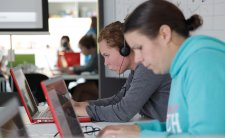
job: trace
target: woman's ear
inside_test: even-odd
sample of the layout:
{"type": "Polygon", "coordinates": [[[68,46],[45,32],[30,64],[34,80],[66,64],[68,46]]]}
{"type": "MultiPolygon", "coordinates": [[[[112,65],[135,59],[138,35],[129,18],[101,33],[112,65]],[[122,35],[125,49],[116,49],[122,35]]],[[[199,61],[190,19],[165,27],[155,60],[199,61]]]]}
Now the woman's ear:
{"type": "Polygon", "coordinates": [[[161,40],[166,44],[170,43],[172,35],[172,33],[171,28],[167,25],[162,25],[159,30],[159,35],[161,40]]]}

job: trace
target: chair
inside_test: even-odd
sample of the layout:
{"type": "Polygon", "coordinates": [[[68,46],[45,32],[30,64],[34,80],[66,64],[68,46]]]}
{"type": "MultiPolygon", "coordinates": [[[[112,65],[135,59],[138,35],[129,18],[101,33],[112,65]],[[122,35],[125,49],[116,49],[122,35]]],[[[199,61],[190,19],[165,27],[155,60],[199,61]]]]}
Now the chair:
{"type": "Polygon", "coordinates": [[[45,102],[46,102],[46,100],[42,89],[40,83],[42,81],[48,79],[48,77],[46,75],[38,73],[25,73],[25,76],[28,82],[32,92],[38,103],[45,102]]]}
{"type": "Polygon", "coordinates": [[[94,80],[89,80],[84,83],[79,84],[71,89],[70,92],[71,90],[72,97],[75,101],[80,102],[86,101],[89,100],[96,100],[98,97],[98,81],[94,80]]]}
{"type": "Polygon", "coordinates": [[[6,80],[2,74],[0,74],[0,106],[1,106],[6,102],[13,97],[16,97],[18,99],[19,103],[19,105],[22,105],[19,99],[19,97],[18,93],[14,92],[11,92],[7,91],[6,85],[7,81],[7,78],[6,80]]]}

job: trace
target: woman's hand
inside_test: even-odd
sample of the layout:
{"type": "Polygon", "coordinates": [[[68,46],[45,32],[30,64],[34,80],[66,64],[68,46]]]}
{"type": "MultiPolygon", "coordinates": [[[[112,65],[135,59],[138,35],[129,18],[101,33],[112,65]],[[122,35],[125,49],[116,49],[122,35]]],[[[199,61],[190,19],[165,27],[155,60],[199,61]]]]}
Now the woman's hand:
{"type": "Polygon", "coordinates": [[[107,138],[135,138],[139,137],[140,133],[140,128],[136,125],[109,125],[111,126],[107,126],[99,132],[98,137],[107,138]]]}

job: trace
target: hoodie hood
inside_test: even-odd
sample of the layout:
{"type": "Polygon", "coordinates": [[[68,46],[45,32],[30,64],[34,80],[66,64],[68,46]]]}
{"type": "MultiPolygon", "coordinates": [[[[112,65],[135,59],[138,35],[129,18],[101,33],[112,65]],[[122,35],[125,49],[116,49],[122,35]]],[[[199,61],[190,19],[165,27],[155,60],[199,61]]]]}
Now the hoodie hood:
{"type": "Polygon", "coordinates": [[[200,35],[196,35],[198,36],[192,36],[185,40],[183,44],[181,45],[174,58],[171,65],[170,69],[170,73],[172,78],[176,77],[176,76],[182,68],[182,67],[187,61],[191,55],[198,51],[202,49],[212,49],[218,51],[224,52],[225,54],[225,46],[224,48],[225,43],[220,40],[217,39],[212,37],[200,35]]]}

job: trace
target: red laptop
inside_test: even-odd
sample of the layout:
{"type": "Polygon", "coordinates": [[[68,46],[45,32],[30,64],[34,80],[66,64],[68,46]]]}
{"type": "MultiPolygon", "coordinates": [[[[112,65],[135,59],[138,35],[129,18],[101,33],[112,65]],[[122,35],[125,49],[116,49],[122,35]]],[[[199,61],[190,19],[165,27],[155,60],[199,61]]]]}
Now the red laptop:
{"type": "Polygon", "coordinates": [[[58,52],[58,57],[57,66],[60,68],[65,66],[67,67],[71,67],[76,65],[80,65],[80,53],[72,52],[58,52]]]}
{"type": "MultiPolygon", "coordinates": [[[[65,83],[65,82],[62,77],[58,76],[59,77],[55,77],[47,80],[42,81],[41,84],[43,90],[49,106],[50,104],[51,106],[51,100],[49,100],[48,95],[50,95],[50,91],[53,90],[57,91],[59,93],[65,97],[64,102],[68,102],[71,98],[71,94],[69,92],[65,83]]],[[[91,122],[91,118],[87,117],[78,117],[79,121],[82,122],[91,122]]]]}
{"type": "Polygon", "coordinates": [[[61,138],[72,137],[76,137],[83,138],[84,136],[84,135],[81,128],[80,123],[77,117],[76,116],[71,103],[70,102],[68,98],[68,95],[64,93],[61,92],[63,91],[58,91],[54,89],[49,90],[51,91],[44,91],[46,98],[52,112],[53,116],[55,122],[59,133],[61,138]]]}
{"type": "Polygon", "coordinates": [[[10,71],[12,77],[20,98],[24,107],[25,107],[26,112],[29,118],[32,123],[47,123],[54,122],[53,119],[51,112],[48,108],[48,106],[40,108],[42,109],[38,108],[38,107],[36,103],[33,95],[30,88],[25,76],[21,68],[11,68],[10,71]]]}

